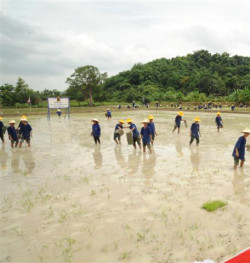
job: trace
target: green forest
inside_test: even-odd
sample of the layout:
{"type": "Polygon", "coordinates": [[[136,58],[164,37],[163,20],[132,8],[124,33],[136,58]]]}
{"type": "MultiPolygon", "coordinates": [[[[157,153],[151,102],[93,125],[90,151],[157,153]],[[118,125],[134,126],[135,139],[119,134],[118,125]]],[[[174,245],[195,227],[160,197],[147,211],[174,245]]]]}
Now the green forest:
{"type": "Polygon", "coordinates": [[[12,107],[21,107],[30,98],[33,105],[42,106],[47,97],[60,96],[69,96],[71,100],[79,102],[86,102],[86,104],[91,106],[101,102],[120,103],[128,103],[135,101],[139,103],[164,102],[192,102],[223,101],[238,103],[250,103],[250,57],[238,56],[239,55],[232,56],[225,52],[221,54],[212,54],[205,50],[201,50],[185,56],[168,59],[162,58],[154,60],[145,64],[140,63],[136,64],[129,70],[121,72],[114,76],[108,77],[106,73],[100,73],[96,67],[92,66],[83,66],[78,68],[65,80],[69,87],[63,92],[56,90],[45,90],[41,92],[35,91],[30,88],[21,77],[18,80],[16,86],[5,84],[0,87],[0,101],[3,106],[12,107]]]}

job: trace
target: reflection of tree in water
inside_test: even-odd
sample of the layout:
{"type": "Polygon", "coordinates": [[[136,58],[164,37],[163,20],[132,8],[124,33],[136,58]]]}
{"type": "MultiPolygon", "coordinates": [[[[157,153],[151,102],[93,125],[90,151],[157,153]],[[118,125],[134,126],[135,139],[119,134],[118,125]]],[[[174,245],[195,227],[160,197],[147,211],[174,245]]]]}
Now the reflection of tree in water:
{"type": "Polygon", "coordinates": [[[129,174],[133,176],[134,175],[135,175],[138,170],[141,160],[141,152],[139,152],[139,153],[135,150],[134,149],[132,153],[128,155],[128,168],[129,174]]]}
{"type": "Polygon", "coordinates": [[[199,147],[190,147],[190,158],[193,168],[193,172],[199,171],[200,159],[199,147]]]}
{"type": "Polygon", "coordinates": [[[1,170],[6,170],[7,166],[6,163],[8,158],[8,154],[5,150],[5,144],[3,144],[1,148],[0,161],[1,166],[1,170]]]}
{"type": "Polygon", "coordinates": [[[244,184],[245,174],[243,169],[240,169],[239,173],[238,170],[234,171],[234,176],[232,182],[233,187],[235,196],[239,198],[240,203],[247,203],[248,201],[245,195],[245,186],[244,184]]]}
{"type": "Polygon", "coordinates": [[[102,154],[100,150],[100,145],[96,145],[95,148],[95,149],[93,153],[93,157],[95,165],[95,169],[99,169],[102,165],[102,154]]]}
{"type": "Polygon", "coordinates": [[[175,148],[178,154],[178,158],[179,157],[183,156],[183,152],[182,151],[183,145],[181,140],[177,140],[175,143],[175,148]]]}
{"type": "Polygon", "coordinates": [[[116,160],[118,164],[121,168],[126,168],[127,165],[124,157],[122,153],[122,151],[120,145],[116,145],[114,148],[114,152],[115,154],[116,160]]]}
{"type": "Polygon", "coordinates": [[[145,179],[145,184],[149,185],[151,181],[150,180],[154,175],[155,174],[155,170],[154,170],[156,163],[156,155],[154,151],[152,151],[152,152],[148,157],[145,153],[143,156],[142,169],[142,175],[145,179]]]}

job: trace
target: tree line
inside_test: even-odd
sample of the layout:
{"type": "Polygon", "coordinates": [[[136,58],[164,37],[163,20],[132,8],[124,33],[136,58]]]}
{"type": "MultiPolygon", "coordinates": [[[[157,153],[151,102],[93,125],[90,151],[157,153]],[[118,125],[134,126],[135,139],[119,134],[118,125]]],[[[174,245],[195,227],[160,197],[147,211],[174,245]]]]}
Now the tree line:
{"type": "Polygon", "coordinates": [[[108,77],[106,73],[99,72],[98,68],[89,65],[77,68],[66,80],[68,87],[63,93],[57,90],[45,90],[41,92],[30,89],[23,79],[19,78],[16,85],[5,84],[0,87],[0,101],[3,106],[17,106],[27,101],[29,96],[33,104],[38,104],[49,97],[60,96],[69,96],[71,100],[82,101],[88,101],[90,106],[94,106],[94,101],[99,102],[128,102],[137,101],[141,103],[149,103],[155,101],[177,101],[204,102],[208,100],[220,100],[246,103],[250,103],[250,57],[238,56],[239,55],[231,56],[225,52],[221,54],[211,54],[205,50],[201,50],[181,57],[177,57],[169,59],[165,58],[158,59],[144,64],[140,63],[136,64],[129,70],[121,72],[114,76],[108,77]]]}

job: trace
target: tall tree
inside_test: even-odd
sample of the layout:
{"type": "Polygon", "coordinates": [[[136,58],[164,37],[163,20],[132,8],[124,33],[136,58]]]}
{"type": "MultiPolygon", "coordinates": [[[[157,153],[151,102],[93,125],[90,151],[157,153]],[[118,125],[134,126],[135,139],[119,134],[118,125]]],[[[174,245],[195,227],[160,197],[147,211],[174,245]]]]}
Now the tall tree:
{"type": "Polygon", "coordinates": [[[86,66],[80,67],[74,70],[76,71],[65,81],[69,84],[69,89],[74,87],[76,90],[80,90],[82,93],[84,97],[88,97],[89,99],[89,104],[92,108],[93,104],[93,98],[94,92],[99,92],[101,84],[103,84],[104,81],[107,77],[107,73],[100,73],[98,69],[96,67],[89,65],[86,66]]]}

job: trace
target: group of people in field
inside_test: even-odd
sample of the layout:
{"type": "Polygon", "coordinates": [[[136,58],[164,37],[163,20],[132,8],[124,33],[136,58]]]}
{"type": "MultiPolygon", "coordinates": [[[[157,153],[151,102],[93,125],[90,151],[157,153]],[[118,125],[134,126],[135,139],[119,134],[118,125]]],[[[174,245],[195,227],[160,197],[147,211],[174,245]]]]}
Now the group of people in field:
{"type": "Polygon", "coordinates": [[[10,141],[11,148],[17,147],[21,148],[24,141],[26,141],[29,147],[31,146],[30,141],[32,131],[32,127],[31,126],[28,122],[27,116],[23,115],[22,114],[19,124],[17,128],[15,126],[15,120],[10,120],[9,123],[9,127],[5,126],[2,120],[2,117],[0,117],[0,136],[2,143],[6,143],[5,142],[4,136],[7,129],[8,137],[10,141]]]}
{"type": "MultiPolygon", "coordinates": [[[[121,144],[121,137],[124,133],[124,128],[130,129],[132,133],[133,142],[133,146],[136,150],[137,145],[141,150],[141,143],[143,148],[143,152],[146,152],[147,147],[150,153],[151,153],[154,142],[155,137],[157,134],[154,122],[154,117],[149,114],[148,118],[142,121],[142,125],[140,132],[137,127],[133,122],[133,121],[130,117],[125,121],[121,118],[115,126],[114,133],[114,140],[117,144],[121,144]],[[127,122],[128,126],[123,126],[127,122]]],[[[241,168],[244,165],[245,159],[246,138],[250,135],[250,128],[246,128],[242,131],[243,135],[237,141],[233,150],[232,156],[234,157],[234,168],[236,169],[239,164],[241,168]]],[[[200,140],[201,135],[200,128],[200,124],[201,120],[199,117],[195,117],[193,122],[190,128],[190,138],[189,145],[191,145],[195,139],[196,140],[196,144],[198,147],[200,140]]],[[[92,131],[91,135],[93,136],[95,144],[100,143],[101,129],[98,119],[94,118],[96,119],[92,119],[93,124],[92,127],[92,131]]],[[[172,133],[174,133],[176,129],[179,134],[180,132],[181,122],[183,121],[187,128],[187,124],[186,120],[183,120],[184,113],[180,110],[175,118],[174,127],[172,133]]],[[[222,127],[223,129],[223,123],[220,112],[216,113],[215,123],[217,128],[218,133],[222,127]]],[[[111,111],[110,113],[110,119],[111,117],[111,111]]],[[[106,117],[108,117],[107,114],[106,112],[106,117]]]]}

